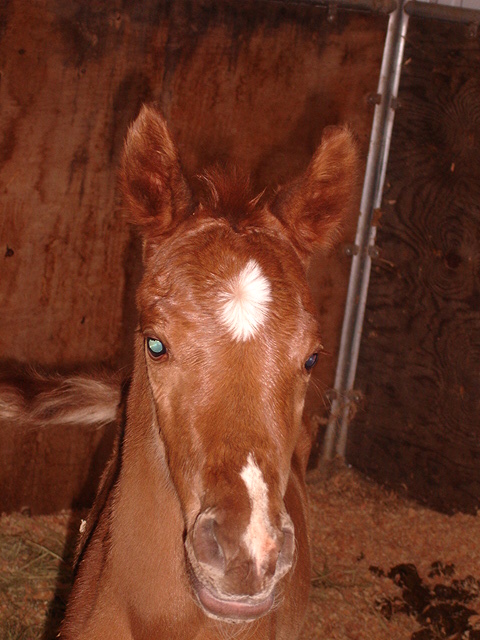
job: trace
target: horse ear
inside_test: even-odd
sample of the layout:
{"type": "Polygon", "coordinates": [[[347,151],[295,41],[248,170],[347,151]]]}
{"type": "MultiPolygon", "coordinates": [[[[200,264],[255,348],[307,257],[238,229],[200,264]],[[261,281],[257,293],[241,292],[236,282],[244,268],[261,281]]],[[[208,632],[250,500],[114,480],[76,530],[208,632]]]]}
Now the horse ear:
{"type": "Polygon", "coordinates": [[[271,205],[271,211],[284,224],[293,243],[302,259],[307,262],[316,247],[327,247],[332,245],[340,233],[343,223],[351,210],[353,201],[358,194],[358,150],[353,135],[348,128],[330,127],[323,131],[322,139],[304,175],[278,191],[271,205]]]}
{"type": "Polygon", "coordinates": [[[192,211],[192,197],[181,169],[177,150],[170,136],[165,120],[153,107],[144,105],[139,115],[128,131],[126,139],[120,176],[120,184],[129,220],[140,227],[144,235],[152,233],[156,235],[167,233],[192,211]]]}

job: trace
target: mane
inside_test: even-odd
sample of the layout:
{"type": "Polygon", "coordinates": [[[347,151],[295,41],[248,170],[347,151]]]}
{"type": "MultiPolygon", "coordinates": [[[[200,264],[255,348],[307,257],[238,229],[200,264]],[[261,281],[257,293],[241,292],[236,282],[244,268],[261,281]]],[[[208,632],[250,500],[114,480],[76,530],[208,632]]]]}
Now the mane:
{"type": "Polygon", "coordinates": [[[254,195],[249,175],[234,167],[226,169],[216,167],[206,171],[197,177],[202,185],[200,196],[200,202],[208,211],[211,216],[225,218],[232,224],[240,223],[251,216],[263,196],[263,192],[258,195],[254,195]]]}

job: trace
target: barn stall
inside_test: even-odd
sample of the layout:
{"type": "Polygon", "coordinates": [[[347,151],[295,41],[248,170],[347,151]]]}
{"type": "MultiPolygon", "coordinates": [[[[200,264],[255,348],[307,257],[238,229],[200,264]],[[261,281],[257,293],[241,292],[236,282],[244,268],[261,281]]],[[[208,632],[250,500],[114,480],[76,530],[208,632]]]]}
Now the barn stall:
{"type": "Polygon", "coordinates": [[[27,363],[46,374],[93,370],[102,376],[128,376],[135,319],[133,292],[139,276],[138,243],[123,223],[117,196],[116,177],[124,135],[143,101],[155,101],[165,114],[179,144],[184,167],[190,178],[214,161],[233,162],[250,171],[257,190],[278,184],[305,169],[326,125],[348,122],[356,133],[368,169],[374,133],[388,160],[384,189],[376,177],[379,202],[366,209],[361,197],[338,250],[316,259],[310,274],[328,355],[316,372],[306,411],[320,429],[310,477],[314,555],[313,596],[304,638],[405,638],[480,637],[476,619],[479,569],[478,502],[478,301],[478,128],[479,56],[478,15],[467,8],[435,8],[414,3],[394,15],[395,3],[322,4],[311,2],[145,2],[141,4],[53,2],[26,3],[13,0],[4,6],[0,47],[2,66],[2,212],[0,237],[2,248],[0,339],[3,379],[8,381],[11,402],[2,415],[0,451],[1,510],[2,568],[0,623],[8,637],[54,637],[69,584],[67,556],[85,508],[89,506],[114,437],[115,425],[68,424],[29,412],[32,389],[25,375],[27,363]],[[393,39],[392,58],[401,87],[392,94],[395,118],[390,144],[380,80],[389,33],[393,39]],[[355,295],[352,263],[371,272],[367,295],[355,295]],[[322,460],[338,454],[369,478],[322,460]],[[346,339],[350,316],[355,320],[358,361],[355,376],[355,349],[346,339]],[[355,232],[358,218],[365,217],[366,243],[355,232]]]}

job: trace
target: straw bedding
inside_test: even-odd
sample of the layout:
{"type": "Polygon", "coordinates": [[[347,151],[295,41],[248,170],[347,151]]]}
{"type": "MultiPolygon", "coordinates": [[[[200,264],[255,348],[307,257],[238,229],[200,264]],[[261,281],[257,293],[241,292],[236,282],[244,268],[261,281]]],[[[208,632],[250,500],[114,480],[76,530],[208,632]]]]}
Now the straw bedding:
{"type": "MultiPolygon", "coordinates": [[[[338,463],[324,469],[310,473],[308,481],[311,503],[313,561],[312,594],[302,640],[434,640],[443,638],[473,640],[480,638],[480,556],[480,518],[462,514],[447,516],[430,510],[376,486],[338,463]]],[[[52,516],[30,517],[26,513],[3,516],[0,520],[0,638],[7,640],[48,640],[55,638],[71,582],[69,563],[74,539],[83,514],[66,512],[52,516]]]]}

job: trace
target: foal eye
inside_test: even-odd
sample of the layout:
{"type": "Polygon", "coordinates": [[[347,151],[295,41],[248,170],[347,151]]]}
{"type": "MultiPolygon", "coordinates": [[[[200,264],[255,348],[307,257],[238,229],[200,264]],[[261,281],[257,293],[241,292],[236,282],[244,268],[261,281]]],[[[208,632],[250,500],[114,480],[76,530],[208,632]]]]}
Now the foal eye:
{"type": "Polygon", "coordinates": [[[155,338],[147,338],[146,343],[148,351],[151,356],[156,359],[166,354],[166,348],[164,344],[159,340],[155,338]]]}
{"type": "Polygon", "coordinates": [[[318,354],[317,353],[313,353],[306,361],[304,365],[306,370],[309,371],[314,367],[317,362],[318,358],[318,354]]]}

